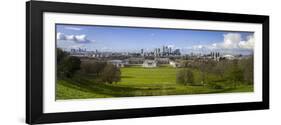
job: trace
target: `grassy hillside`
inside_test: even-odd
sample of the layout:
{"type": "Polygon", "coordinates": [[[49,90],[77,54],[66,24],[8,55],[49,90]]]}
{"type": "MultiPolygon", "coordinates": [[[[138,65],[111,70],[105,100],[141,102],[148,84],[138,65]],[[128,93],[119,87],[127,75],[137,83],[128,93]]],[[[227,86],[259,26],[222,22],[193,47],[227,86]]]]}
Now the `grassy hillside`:
{"type": "MultiPolygon", "coordinates": [[[[176,73],[178,69],[164,65],[157,68],[145,68],[136,66],[128,67],[121,68],[121,81],[117,83],[111,84],[107,84],[99,83],[96,81],[94,76],[88,76],[76,74],[73,78],[69,79],[61,79],[57,81],[56,88],[56,99],[74,99],[95,98],[118,97],[148,96],[172,95],[193,94],[219,93],[234,92],[250,92],[254,90],[252,85],[239,84],[234,87],[226,84],[227,83],[216,83],[222,85],[222,88],[214,88],[207,86],[200,85],[196,86],[187,86],[176,84],[176,73]]],[[[196,70],[192,70],[195,78],[195,82],[200,83],[200,72],[196,70]]],[[[211,79],[214,74],[208,74],[211,79]]]]}

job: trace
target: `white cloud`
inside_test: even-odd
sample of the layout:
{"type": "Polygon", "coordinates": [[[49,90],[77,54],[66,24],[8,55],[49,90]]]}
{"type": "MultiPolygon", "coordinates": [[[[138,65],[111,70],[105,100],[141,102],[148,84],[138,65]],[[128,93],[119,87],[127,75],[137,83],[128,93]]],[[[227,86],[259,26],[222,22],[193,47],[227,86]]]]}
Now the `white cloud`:
{"type": "Polygon", "coordinates": [[[193,49],[201,49],[205,48],[210,49],[253,49],[254,45],[254,41],[255,41],[253,36],[252,35],[248,36],[246,40],[244,41],[242,41],[242,39],[241,34],[237,33],[228,33],[223,35],[224,39],[222,42],[212,43],[214,44],[208,45],[197,45],[193,46],[193,49]]]}
{"type": "Polygon", "coordinates": [[[83,30],[81,28],[73,27],[66,27],[64,28],[70,30],[74,30],[78,31],[83,30]]]}
{"type": "Polygon", "coordinates": [[[174,49],[175,47],[175,45],[167,45],[168,48],[170,48],[174,49]]]}
{"type": "Polygon", "coordinates": [[[227,33],[229,34],[224,34],[224,40],[222,44],[221,42],[221,47],[227,49],[232,49],[240,47],[238,46],[241,40],[241,35],[237,33],[227,33]]]}
{"type": "Polygon", "coordinates": [[[193,46],[193,49],[202,49],[203,47],[203,45],[197,45],[193,46]]]}
{"type": "Polygon", "coordinates": [[[241,34],[237,33],[229,33],[224,35],[224,41],[221,45],[221,48],[226,49],[253,49],[254,45],[254,41],[255,41],[253,36],[251,35],[247,37],[246,41],[242,41],[241,34]]]}
{"type": "Polygon", "coordinates": [[[66,40],[66,39],[65,35],[59,32],[58,31],[56,38],[58,40],[66,40]]]}
{"type": "Polygon", "coordinates": [[[80,35],[76,35],[75,37],[77,41],[88,41],[87,36],[84,34],[80,35]]]}
{"type": "Polygon", "coordinates": [[[241,41],[239,44],[240,48],[253,49],[254,45],[254,41],[255,41],[253,36],[248,36],[247,39],[247,41],[241,41]]]}
{"type": "Polygon", "coordinates": [[[211,46],[212,49],[214,49],[218,47],[218,44],[217,43],[213,43],[211,46]]]}
{"type": "Polygon", "coordinates": [[[65,35],[66,40],[76,41],[75,36],[73,35],[65,35]]]}
{"type": "Polygon", "coordinates": [[[84,34],[78,35],[66,35],[62,33],[58,32],[57,35],[57,40],[65,40],[72,41],[78,43],[88,43],[92,41],[86,38],[88,37],[84,34]]]}

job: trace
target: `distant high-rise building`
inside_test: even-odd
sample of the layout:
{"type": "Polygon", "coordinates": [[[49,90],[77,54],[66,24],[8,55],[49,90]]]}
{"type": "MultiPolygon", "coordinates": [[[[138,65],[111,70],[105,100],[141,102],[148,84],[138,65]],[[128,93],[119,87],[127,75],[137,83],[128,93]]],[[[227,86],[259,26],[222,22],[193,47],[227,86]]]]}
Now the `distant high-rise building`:
{"type": "Polygon", "coordinates": [[[145,50],[141,49],[141,56],[145,56],[144,51],[145,50]]]}
{"type": "Polygon", "coordinates": [[[157,48],[155,48],[154,51],[154,56],[158,56],[157,48]]]}
{"type": "MultiPolygon", "coordinates": [[[[181,55],[180,50],[181,49],[175,49],[173,53],[175,55],[181,55]]],[[[193,53],[192,52],[192,54],[193,54],[193,53]]]]}
{"type": "Polygon", "coordinates": [[[172,48],[170,46],[169,48],[169,54],[173,53],[172,52],[172,48]]]}

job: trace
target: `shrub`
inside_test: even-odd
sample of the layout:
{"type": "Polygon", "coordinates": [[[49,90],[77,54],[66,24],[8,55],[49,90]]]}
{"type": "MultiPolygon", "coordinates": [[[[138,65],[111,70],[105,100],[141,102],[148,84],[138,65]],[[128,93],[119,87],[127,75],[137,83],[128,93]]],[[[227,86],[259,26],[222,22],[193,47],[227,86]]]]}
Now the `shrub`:
{"type": "Polygon", "coordinates": [[[79,58],[71,56],[65,56],[67,57],[63,58],[61,62],[58,66],[58,71],[61,76],[70,77],[72,77],[75,72],[80,69],[80,66],[81,62],[79,58]]]}
{"type": "Polygon", "coordinates": [[[176,81],[178,84],[189,85],[194,85],[194,76],[193,72],[187,69],[183,69],[179,71],[178,70],[176,77],[176,81]]]}
{"type": "Polygon", "coordinates": [[[243,76],[244,73],[242,69],[238,66],[238,61],[236,60],[234,60],[231,65],[231,66],[228,70],[228,79],[232,81],[233,82],[243,82],[244,78],[244,74],[243,76]]]}
{"type": "Polygon", "coordinates": [[[90,74],[99,75],[103,70],[107,64],[105,63],[107,62],[101,62],[95,61],[93,62],[85,62],[81,63],[81,68],[82,72],[86,74],[90,74]]]}
{"type": "Polygon", "coordinates": [[[219,84],[215,83],[208,83],[208,87],[212,88],[213,89],[223,89],[223,86],[219,84]]]}
{"type": "Polygon", "coordinates": [[[112,64],[107,64],[103,70],[101,74],[101,78],[102,82],[106,83],[110,83],[111,85],[111,83],[120,81],[121,77],[121,73],[120,69],[115,66],[112,64]]]}
{"type": "Polygon", "coordinates": [[[254,68],[253,64],[254,66],[253,61],[253,56],[251,56],[245,59],[241,60],[240,59],[239,66],[242,70],[243,68],[243,73],[244,71],[243,76],[245,77],[243,77],[245,82],[249,84],[253,84],[253,78],[254,80],[253,74],[254,76],[253,69],[254,71],[253,67],[254,68]]]}
{"type": "Polygon", "coordinates": [[[57,61],[58,66],[59,65],[63,62],[61,61],[68,56],[69,56],[69,54],[61,49],[59,48],[55,49],[57,50],[57,54],[56,52],[57,57],[56,59],[57,61]]]}

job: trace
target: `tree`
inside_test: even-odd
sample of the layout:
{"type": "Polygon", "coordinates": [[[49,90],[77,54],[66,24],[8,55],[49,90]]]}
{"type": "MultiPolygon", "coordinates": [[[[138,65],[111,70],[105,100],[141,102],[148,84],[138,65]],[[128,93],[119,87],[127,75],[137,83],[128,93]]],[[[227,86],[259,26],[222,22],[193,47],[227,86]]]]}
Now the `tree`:
{"type": "Polygon", "coordinates": [[[253,84],[253,78],[254,80],[253,74],[254,76],[253,70],[254,66],[253,61],[253,56],[251,56],[251,57],[243,59],[239,62],[239,66],[242,70],[243,68],[243,77],[245,82],[249,84],[253,84]]]}
{"type": "Polygon", "coordinates": [[[92,61],[90,62],[85,62],[81,63],[81,69],[83,73],[88,74],[93,74],[98,76],[103,70],[107,64],[106,62],[92,61]]]}
{"type": "Polygon", "coordinates": [[[238,66],[238,60],[233,60],[232,64],[228,71],[228,79],[233,82],[233,83],[236,88],[237,83],[239,82],[243,82],[244,78],[243,74],[243,70],[239,67],[238,66]]]}
{"type": "Polygon", "coordinates": [[[212,60],[208,60],[206,61],[198,62],[197,66],[198,64],[198,69],[200,70],[201,74],[202,83],[205,84],[208,82],[207,79],[207,75],[209,74],[206,74],[212,72],[213,69],[216,63],[216,62],[212,60]]]}
{"type": "Polygon", "coordinates": [[[179,71],[178,70],[176,77],[176,81],[178,84],[189,85],[194,85],[194,77],[193,72],[187,69],[183,69],[179,71]]]}
{"type": "Polygon", "coordinates": [[[68,56],[68,53],[59,48],[55,49],[57,50],[57,55],[56,53],[57,57],[57,64],[59,65],[62,61],[64,58],[68,56]]]}
{"type": "Polygon", "coordinates": [[[225,74],[225,70],[226,71],[228,65],[227,61],[221,60],[223,61],[217,62],[217,63],[212,69],[212,73],[215,74],[217,74],[218,75],[220,79],[224,79],[223,78],[225,74]]]}
{"type": "Polygon", "coordinates": [[[56,59],[57,67],[57,74],[58,78],[64,77],[63,64],[62,63],[64,59],[68,56],[68,53],[59,48],[57,48],[56,51],[56,55],[57,55],[56,59]]]}
{"type": "Polygon", "coordinates": [[[121,72],[119,68],[118,68],[112,64],[107,64],[103,70],[100,77],[101,77],[102,82],[107,83],[113,84],[111,83],[116,82],[120,81],[121,77],[119,76],[121,76],[121,72]]]}
{"type": "Polygon", "coordinates": [[[72,77],[75,72],[80,69],[80,66],[81,62],[79,58],[78,57],[68,56],[64,58],[63,58],[60,64],[59,66],[58,64],[58,70],[62,76],[68,77],[72,77]]]}

